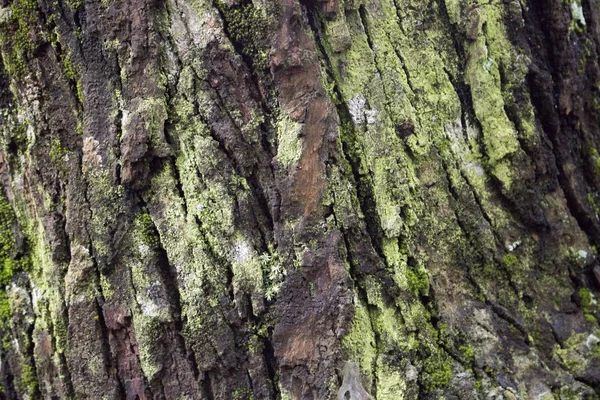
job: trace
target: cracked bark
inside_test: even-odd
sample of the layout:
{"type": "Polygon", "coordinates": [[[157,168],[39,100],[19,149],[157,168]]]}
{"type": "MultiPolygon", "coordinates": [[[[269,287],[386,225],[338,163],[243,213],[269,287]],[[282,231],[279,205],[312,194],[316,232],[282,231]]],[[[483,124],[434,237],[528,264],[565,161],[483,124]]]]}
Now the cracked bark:
{"type": "Polygon", "coordinates": [[[139,0],[0,0],[0,231],[0,270],[1,398],[251,399],[355,399],[598,398],[600,394],[599,261],[600,147],[600,7],[596,0],[483,2],[476,0],[257,1],[139,0]]]}

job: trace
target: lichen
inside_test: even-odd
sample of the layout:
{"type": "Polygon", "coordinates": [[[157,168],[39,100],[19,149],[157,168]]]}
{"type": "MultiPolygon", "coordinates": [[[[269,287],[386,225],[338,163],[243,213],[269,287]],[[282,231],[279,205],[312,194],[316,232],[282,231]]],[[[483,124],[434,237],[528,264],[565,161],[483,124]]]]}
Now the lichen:
{"type": "Polygon", "coordinates": [[[5,326],[7,320],[3,317],[10,317],[10,309],[6,301],[5,287],[11,282],[13,274],[19,271],[29,271],[31,268],[31,260],[28,254],[24,253],[17,246],[15,231],[18,226],[14,210],[12,206],[0,190],[0,289],[0,293],[4,293],[0,298],[0,319],[0,323],[5,326]]]}
{"type": "Polygon", "coordinates": [[[282,284],[287,274],[286,270],[279,259],[278,253],[271,248],[270,253],[263,253],[259,255],[259,261],[260,261],[263,274],[263,280],[265,288],[264,294],[266,301],[273,301],[280,293],[282,284]]]}
{"type": "Polygon", "coordinates": [[[140,213],[135,218],[132,229],[130,255],[126,260],[131,272],[131,276],[135,299],[135,306],[133,310],[133,321],[136,332],[136,338],[139,348],[139,355],[141,367],[146,377],[151,381],[162,368],[161,354],[161,346],[156,340],[160,335],[163,324],[173,323],[173,318],[169,300],[167,296],[168,290],[163,281],[163,277],[156,266],[160,261],[160,241],[155,227],[150,215],[146,213],[140,213]]]}
{"type": "Polygon", "coordinates": [[[500,67],[497,63],[502,62],[503,53],[498,54],[492,51],[498,48],[496,42],[507,42],[501,21],[498,16],[499,12],[493,5],[481,11],[475,11],[479,13],[478,38],[468,46],[469,61],[467,65],[466,78],[471,90],[475,114],[481,125],[487,154],[495,176],[504,184],[506,188],[510,188],[512,181],[510,162],[506,157],[515,153],[519,148],[516,130],[504,111],[504,101],[501,90],[500,81],[500,67]],[[496,61],[490,57],[497,57],[496,61]],[[489,41],[493,45],[488,45],[489,41]]]}
{"type": "Polygon", "coordinates": [[[600,359],[600,353],[598,350],[600,347],[600,341],[589,341],[591,336],[597,337],[600,332],[597,331],[595,335],[587,333],[580,333],[574,334],[568,338],[562,346],[557,343],[554,347],[553,352],[555,360],[560,362],[571,371],[578,374],[586,370],[591,363],[596,362],[600,359]]]}
{"type": "Polygon", "coordinates": [[[338,390],[337,400],[351,399],[366,400],[371,400],[372,398],[368,392],[364,388],[361,381],[360,371],[357,364],[352,361],[347,361],[344,365],[342,372],[343,378],[342,384],[338,390]]]}
{"type": "Polygon", "coordinates": [[[584,16],[583,9],[582,5],[576,0],[571,1],[571,15],[574,22],[575,23],[581,25],[579,26],[585,27],[586,25],[586,21],[584,16]]]}
{"type": "Polygon", "coordinates": [[[10,16],[0,24],[0,41],[2,44],[4,67],[9,76],[17,78],[21,77],[25,74],[27,67],[27,60],[31,58],[37,46],[35,41],[36,35],[35,29],[38,19],[38,9],[36,0],[15,0],[10,5],[10,16]]]}
{"type": "Polygon", "coordinates": [[[303,125],[292,120],[288,116],[283,116],[277,120],[277,132],[278,142],[276,159],[279,163],[288,168],[296,164],[300,159],[302,153],[303,141],[300,135],[303,125]]]}
{"type": "Polygon", "coordinates": [[[263,301],[264,291],[263,275],[261,262],[256,252],[245,239],[238,237],[232,246],[230,258],[232,262],[234,296],[239,299],[240,291],[250,294],[253,310],[256,315],[264,309],[263,301]]]}
{"type": "Polygon", "coordinates": [[[354,302],[354,316],[350,331],[342,340],[342,345],[347,352],[350,358],[358,361],[361,371],[368,377],[372,377],[375,371],[375,365],[377,354],[375,335],[367,308],[355,295],[354,302]]]}
{"type": "Polygon", "coordinates": [[[428,392],[433,392],[439,389],[446,387],[452,377],[451,362],[449,358],[439,355],[434,355],[424,360],[424,373],[423,380],[425,387],[428,392]]]}
{"type": "Polygon", "coordinates": [[[266,70],[268,67],[268,51],[267,30],[270,20],[266,15],[266,11],[258,7],[252,2],[246,4],[232,5],[226,3],[219,0],[215,0],[215,4],[223,16],[229,36],[234,44],[239,44],[243,53],[257,70],[266,70]]]}

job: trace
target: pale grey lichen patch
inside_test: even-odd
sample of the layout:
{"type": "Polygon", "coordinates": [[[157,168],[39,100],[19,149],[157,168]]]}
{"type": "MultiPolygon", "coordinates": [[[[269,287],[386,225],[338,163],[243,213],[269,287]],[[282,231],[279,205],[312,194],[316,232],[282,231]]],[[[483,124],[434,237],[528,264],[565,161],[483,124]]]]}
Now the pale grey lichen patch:
{"type": "Polygon", "coordinates": [[[96,296],[95,285],[95,280],[93,277],[94,265],[88,248],[78,244],[74,244],[71,248],[71,260],[65,278],[65,300],[68,305],[80,303],[84,303],[91,297],[96,296]]]}
{"type": "Polygon", "coordinates": [[[407,382],[417,381],[419,375],[418,371],[416,367],[409,363],[408,363],[405,370],[405,377],[407,382]]]}
{"type": "Polygon", "coordinates": [[[511,252],[513,251],[521,244],[521,240],[517,240],[513,242],[508,244],[507,247],[508,251],[511,252]]]}
{"type": "Polygon", "coordinates": [[[373,109],[368,109],[370,110],[365,110],[364,114],[364,118],[365,118],[367,124],[371,125],[375,123],[377,121],[377,117],[379,113],[378,111],[373,109]]]}
{"type": "Polygon", "coordinates": [[[589,350],[591,350],[600,344],[600,340],[596,335],[592,334],[591,334],[587,337],[586,341],[586,345],[589,350]]]}
{"type": "Polygon", "coordinates": [[[4,8],[0,8],[0,23],[3,23],[9,20],[12,14],[12,9],[9,7],[2,7],[4,8]]]}
{"type": "Polygon", "coordinates": [[[584,16],[583,9],[582,5],[577,2],[578,1],[573,1],[571,4],[571,13],[573,20],[579,23],[584,26],[586,25],[586,21],[584,16]]]}
{"type": "Polygon", "coordinates": [[[362,123],[364,116],[364,111],[366,100],[364,96],[360,95],[357,95],[350,99],[348,104],[348,108],[353,120],[356,125],[362,123]]]}
{"type": "Polygon", "coordinates": [[[349,398],[353,400],[371,400],[372,396],[365,390],[361,382],[358,364],[352,361],[347,361],[343,368],[343,381],[341,386],[338,391],[337,400],[345,400],[349,398]]]}
{"type": "Polygon", "coordinates": [[[371,109],[367,108],[366,99],[363,95],[359,94],[351,98],[348,104],[348,108],[353,120],[356,125],[361,125],[365,124],[372,125],[377,121],[377,117],[379,113],[377,109],[371,109]]]}
{"type": "Polygon", "coordinates": [[[256,252],[250,243],[245,238],[239,237],[234,244],[231,253],[233,276],[232,285],[233,283],[235,302],[238,307],[238,311],[242,316],[244,313],[240,300],[245,294],[250,295],[254,315],[256,315],[264,309],[263,297],[264,287],[262,276],[262,270],[260,261],[256,252]]]}
{"type": "Polygon", "coordinates": [[[488,58],[483,64],[483,69],[490,73],[492,65],[493,64],[493,60],[490,58],[488,58]]]}
{"type": "Polygon", "coordinates": [[[486,175],[485,171],[479,159],[479,154],[472,150],[468,142],[476,143],[480,135],[478,131],[472,127],[467,122],[466,131],[466,138],[463,132],[463,125],[461,119],[459,118],[452,123],[445,124],[444,132],[450,141],[450,148],[452,152],[461,162],[460,167],[463,172],[468,177],[470,181],[476,180],[481,181],[486,175]]]}
{"type": "Polygon", "coordinates": [[[93,170],[98,167],[103,167],[102,158],[98,153],[99,147],[99,142],[92,137],[86,137],[83,142],[83,148],[82,169],[84,173],[89,170],[93,170]]]}
{"type": "Polygon", "coordinates": [[[177,46],[180,50],[187,50],[180,54],[187,57],[189,48],[184,32],[189,32],[189,36],[193,39],[195,46],[201,49],[205,48],[211,42],[222,37],[222,24],[216,9],[209,4],[203,1],[194,1],[189,4],[186,2],[179,2],[171,1],[170,4],[173,9],[180,12],[172,12],[171,34],[175,38],[177,46]]]}
{"type": "Polygon", "coordinates": [[[484,177],[486,175],[483,167],[480,163],[476,162],[472,162],[465,165],[465,169],[466,171],[474,176],[480,177],[484,177]]]}

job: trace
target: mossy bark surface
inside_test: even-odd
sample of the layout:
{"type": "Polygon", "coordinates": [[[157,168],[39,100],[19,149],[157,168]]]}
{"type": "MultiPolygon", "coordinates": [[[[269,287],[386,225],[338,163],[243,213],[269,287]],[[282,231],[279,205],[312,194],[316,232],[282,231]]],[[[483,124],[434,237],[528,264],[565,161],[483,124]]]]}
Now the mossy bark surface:
{"type": "Polygon", "coordinates": [[[600,218],[600,3],[596,0],[0,0],[0,398],[13,399],[501,399],[594,399],[600,397],[600,218]]]}

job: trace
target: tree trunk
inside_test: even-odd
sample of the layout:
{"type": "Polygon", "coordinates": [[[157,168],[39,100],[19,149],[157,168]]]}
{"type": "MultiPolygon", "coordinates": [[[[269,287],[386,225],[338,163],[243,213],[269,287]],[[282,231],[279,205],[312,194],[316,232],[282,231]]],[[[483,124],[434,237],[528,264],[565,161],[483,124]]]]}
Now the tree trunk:
{"type": "Polygon", "coordinates": [[[600,0],[252,0],[0,0],[0,132],[0,271],[1,399],[361,399],[591,399],[600,397],[600,263],[595,246],[600,245],[600,0]]]}

